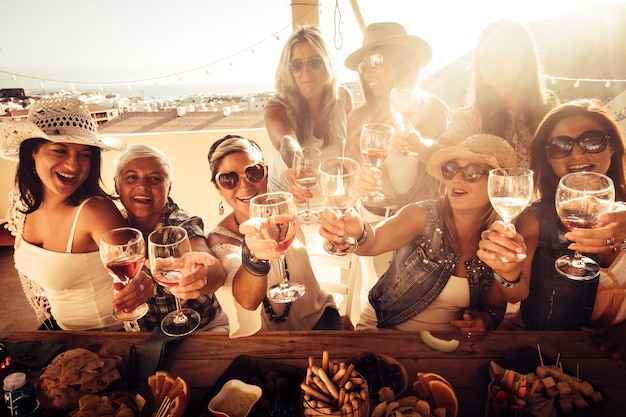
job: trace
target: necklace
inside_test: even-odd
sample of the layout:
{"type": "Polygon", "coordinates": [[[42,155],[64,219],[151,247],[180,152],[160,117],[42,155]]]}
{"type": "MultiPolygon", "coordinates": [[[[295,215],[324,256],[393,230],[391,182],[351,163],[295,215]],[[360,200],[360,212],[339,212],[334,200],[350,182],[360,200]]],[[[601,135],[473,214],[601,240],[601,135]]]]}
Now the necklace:
{"type": "Polygon", "coordinates": [[[236,217],[235,213],[233,211],[233,215],[234,221],[238,229],[240,227],[240,223],[236,217]]]}

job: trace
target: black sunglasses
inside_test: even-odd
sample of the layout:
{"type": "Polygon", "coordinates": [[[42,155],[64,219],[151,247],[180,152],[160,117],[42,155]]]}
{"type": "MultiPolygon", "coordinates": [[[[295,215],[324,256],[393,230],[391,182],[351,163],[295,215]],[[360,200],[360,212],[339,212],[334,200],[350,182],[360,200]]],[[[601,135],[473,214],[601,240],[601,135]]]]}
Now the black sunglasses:
{"type": "Polygon", "coordinates": [[[321,68],[324,64],[322,57],[318,56],[314,56],[309,58],[304,61],[300,59],[297,59],[290,62],[289,65],[291,72],[296,73],[300,73],[306,64],[310,70],[315,70],[321,68]]]}
{"type": "Polygon", "coordinates": [[[559,136],[548,139],[545,146],[545,150],[548,157],[552,159],[560,159],[570,155],[576,142],[584,152],[595,154],[602,152],[607,148],[610,137],[608,134],[602,131],[593,130],[582,133],[577,139],[567,136],[559,136]]]}
{"type": "Polygon", "coordinates": [[[358,68],[359,72],[363,73],[369,68],[379,70],[383,67],[384,63],[384,57],[381,53],[376,53],[371,55],[364,60],[360,63],[358,68]]]}
{"type": "Polygon", "coordinates": [[[483,176],[488,174],[488,171],[486,171],[478,164],[474,163],[470,163],[463,167],[459,167],[456,163],[449,162],[441,165],[441,170],[443,177],[447,180],[452,180],[456,175],[460,171],[463,177],[467,182],[471,183],[478,182],[483,176]]]}
{"type": "MultiPolygon", "coordinates": [[[[247,166],[244,171],[245,176],[247,181],[251,183],[259,183],[267,176],[267,166],[259,163],[253,165],[247,166]]],[[[215,177],[217,183],[223,188],[227,190],[232,190],[238,186],[240,179],[239,173],[232,171],[225,173],[217,173],[215,177]]]]}

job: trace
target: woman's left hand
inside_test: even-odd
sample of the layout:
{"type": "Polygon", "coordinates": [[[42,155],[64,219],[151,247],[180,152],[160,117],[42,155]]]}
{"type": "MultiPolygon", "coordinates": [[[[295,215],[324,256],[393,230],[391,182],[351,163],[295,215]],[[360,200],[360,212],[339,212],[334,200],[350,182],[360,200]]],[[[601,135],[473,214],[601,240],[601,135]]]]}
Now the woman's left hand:
{"type": "Polygon", "coordinates": [[[116,280],[113,284],[113,289],[119,291],[114,296],[112,304],[115,310],[128,312],[132,311],[141,304],[146,302],[152,298],[154,293],[154,283],[151,276],[144,270],[141,270],[126,286],[116,280]]]}
{"type": "Polygon", "coordinates": [[[277,242],[272,239],[266,239],[261,233],[261,229],[270,227],[271,226],[268,219],[255,218],[247,220],[240,225],[239,230],[241,233],[245,235],[245,240],[248,247],[252,252],[256,258],[268,260],[280,258],[281,253],[276,251],[277,242]]]}
{"type": "Polygon", "coordinates": [[[602,339],[599,346],[599,350],[605,352],[610,352],[612,359],[626,359],[626,321],[610,326],[601,328],[595,328],[583,327],[583,330],[598,336],[602,339]]]}
{"type": "Polygon", "coordinates": [[[483,314],[476,310],[468,310],[470,309],[464,311],[462,320],[453,320],[452,324],[459,328],[460,332],[469,340],[480,340],[486,335],[487,327],[485,323],[483,314]]]}
{"type": "Polygon", "coordinates": [[[620,245],[626,237],[626,205],[622,203],[615,203],[612,211],[601,214],[598,218],[598,227],[589,229],[577,228],[565,234],[564,237],[573,242],[567,248],[581,252],[599,254],[617,252],[620,245]]]}
{"type": "Polygon", "coordinates": [[[288,168],[285,172],[284,175],[287,180],[289,184],[289,191],[293,194],[295,203],[303,203],[309,198],[313,198],[313,193],[309,190],[296,186],[294,175],[293,177],[293,172],[292,168],[288,168]]]}

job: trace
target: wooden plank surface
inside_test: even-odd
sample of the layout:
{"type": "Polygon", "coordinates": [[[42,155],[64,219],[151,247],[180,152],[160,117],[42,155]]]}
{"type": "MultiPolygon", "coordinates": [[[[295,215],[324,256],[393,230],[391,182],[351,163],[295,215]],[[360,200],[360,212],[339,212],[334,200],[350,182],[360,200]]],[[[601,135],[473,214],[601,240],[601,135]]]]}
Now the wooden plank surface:
{"type": "MultiPolygon", "coordinates": [[[[575,331],[552,332],[500,331],[492,332],[480,342],[462,341],[458,350],[452,353],[441,353],[428,348],[420,339],[419,333],[390,331],[354,332],[317,331],[313,332],[268,332],[240,339],[230,339],[224,334],[198,332],[185,337],[175,351],[173,364],[169,371],[184,378],[192,388],[191,410],[198,406],[198,401],[237,356],[245,354],[303,368],[307,366],[308,357],[313,356],[320,362],[323,350],[329,351],[331,359],[344,360],[360,352],[384,353],[395,358],[405,366],[412,382],[419,371],[436,372],[447,378],[455,388],[460,404],[460,417],[484,416],[488,364],[492,359],[499,362],[514,361],[521,356],[530,362],[537,361],[536,347],[538,343],[545,357],[554,359],[559,354],[564,367],[573,372],[579,367],[581,377],[601,389],[606,398],[603,403],[594,405],[587,412],[573,415],[622,416],[626,406],[626,362],[610,360],[607,354],[598,351],[596,341],[587,333],[575,331]]],[[[44,332],[16,332],[5,339],[10,341],[29,340],[62,340],[66,348],[103,346],[113,354],[118,354],[124,358],[120,367],[123,377],[130,345],[134,344],[139,349],[149,333],[103,332],[44,332]]],[[[149,398],[146,381],[141,381],[134,390],[149,398]]],[[[456,335],[439,334],[442,338],[456,335]]],[[[123,382],[117,385],[124,388],[123,382]]]]}

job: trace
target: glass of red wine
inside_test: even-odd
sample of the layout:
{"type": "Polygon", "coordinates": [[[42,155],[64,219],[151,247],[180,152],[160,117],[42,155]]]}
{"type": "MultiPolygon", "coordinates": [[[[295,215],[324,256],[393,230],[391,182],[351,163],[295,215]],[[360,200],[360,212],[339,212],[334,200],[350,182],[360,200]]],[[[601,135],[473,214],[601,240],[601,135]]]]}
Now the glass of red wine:
{"type": "MultiPolygon", "coordinates": [[[[99,252],[101,259],[107,270],[114,280],[114,291],[118,292],[123,288],[138,274],[142,267],[145,259],[145,243],[142,233],[137,229],[129,227],[122,227],[110,230],[104,233],[100,240],[99,252]]],[[[148,312],[148,307],[146,303],[138,305],[133,311],[113,311],[113,315],[116,319],[132,323],[131,329],[139,330],[136,321],[148,312]]]]}
{"type": "Polygon", "coordinates": [[[273,266],[278,267],[280,279],[279,283],[269,287],[267,293],[268,299],[277,303],[290,303],[302,297],[305,292],[305,286],[301,283],[290,280],[285,273],[285,252],[293,242],[298,228],[297,217],[297,209],[292,194],[287,192],[275,192],[258,195],[250,201],[249,218],[258,218],[267,220],[261,228],[260,232],[263,238],[276,241],[277,245],[273,250],[278,254],[278,258],[272,260],[273,266]]]}
{"type": "MultiPolygon", "coordinates": [[[[576,228],[583,228],[588,229],[597,227],[599,215],[612,209],[615,199],[615,191],[612,179],[602,174],[591,172],[574,172],[561,177],[556,191],[555,200],[556,210],[560,220],[569,230],[576,228]]],[[[556,260],[555,265],[558,272],[567,278],[584,281],[593,279],[599,275],[600,267],[594,260],[575,251],[574,255],[564,255],[556,260]]]]}
{"type": "MultiPolygon", "coordinates": [[[[195,273],[202,265],[195,263],[193,259],[191,246],[186,230],[179,226],[166,226],[152,232],[148,238],[148,251],[150,271],[155,281],[167,288],[178,286],[181,279],[186,276],[195,273]]],[[[176,310],[166,315],[161,322],[161,328],[164,333],[170,336],[184,336],[194,331],[200,324],[200,314],[193,309],[181,307],[180,299],[175,296],[176,310]]]]}

